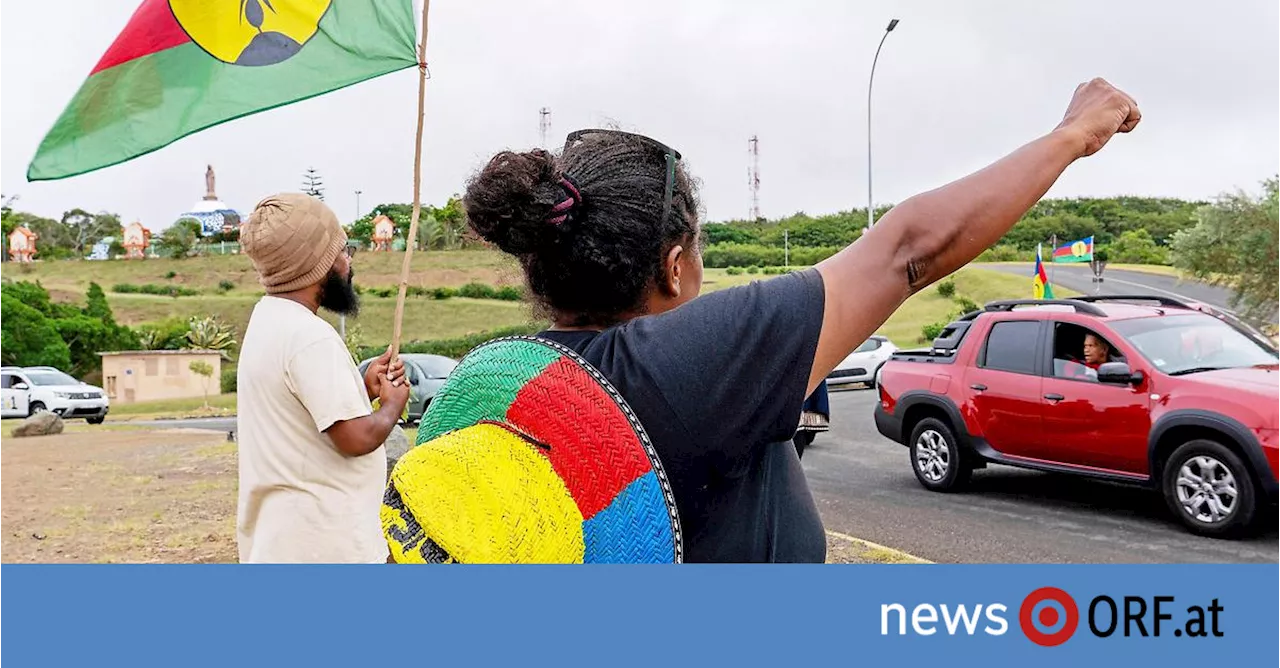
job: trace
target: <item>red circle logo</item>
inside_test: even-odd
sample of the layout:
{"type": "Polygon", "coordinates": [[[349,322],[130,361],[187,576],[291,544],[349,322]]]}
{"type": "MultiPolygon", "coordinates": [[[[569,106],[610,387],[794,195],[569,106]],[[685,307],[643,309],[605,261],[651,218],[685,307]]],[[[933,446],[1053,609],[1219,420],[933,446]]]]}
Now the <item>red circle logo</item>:
{"type": "Polygon", "coordinates": [[[1078,626],[1079,616],[1077,605],[1070,595],[1060,589],[1053,587],[1043,587],[1034,591],[1025,598],[1020,607],[1019,616],[1020,627],[1027,638],[1038,645],[1048,647],[1061,645],[1073,636],[1078,626]]]}

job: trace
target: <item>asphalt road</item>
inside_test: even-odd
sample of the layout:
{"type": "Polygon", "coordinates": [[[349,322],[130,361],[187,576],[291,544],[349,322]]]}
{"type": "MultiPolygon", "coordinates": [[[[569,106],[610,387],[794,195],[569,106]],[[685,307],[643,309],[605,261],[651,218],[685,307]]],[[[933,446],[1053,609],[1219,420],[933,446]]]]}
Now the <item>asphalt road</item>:
{"type": "Polygon", "coordinates": [[[1270,528],[1256,538],[1234,541],[1203,538],[1186,533],[1167,510],[1159,494],[1133,487],[999,466],[976,471],[969,492],[948,495],[924,490],[913,477],[906,448],[880,436],[871,420],[877,394],[871,390],[850,390],[831,393],[832,431],[820,435],[803,456],[803,465],[827,528],[889,546],[932,561],[954,563],[997,562],[1028,563],[1277,563],[1277,515],[1269,510],[1264,519],[1270,528]]]}
{"type": "MultiPolygon", "coordinates": [[[[832,431],[821,434],[805,453],[803,465],[827,529],[878,543],[936,562],[961,563],[999,562],[1010,563],[1276,563],[1279,558],[1275,511],[1266,514],[1270,528],[1257,537],[1236,541],[1216,540],[1192,536],[1175,523],[1158,494],[1133,487],[999,466],[975,472],[971,490],[961,494],[942,494],[925,491],[912,475],[906,448],[879,436],[871,419],[876,399],[875,391],[856,389],[831,393],[832,431]]],[[[228,431],[235,428],[234,418],[133,422],[140,426],[228,431]]]]}
{"type": "MultiPolygon", "coordinates": [[[[1174,277],[1144,272],[1108,269],[1103,272],[1103,283],[1092,283],[1093,273],[1087,264],[1046,264],[1051,283],[1085,294],[1118,295],[1149,295],[1201,302],[1230,311],[1232,291],[1194,281],[1184,281],[1174,277]]],[[[974,266],[1027,277],[1029,287],[1035,264],[1028,263],[1024,265],[1000,264],[980,264],[974,266]]]]}
{"type": "Polygon", "coordinates": [[[204,429],[214,431],[227,432],[236,430],[236,417],[228,418],[206,418],[146,421],[131,421],[123,424],[152,428],[171,429],[204,429]]]}

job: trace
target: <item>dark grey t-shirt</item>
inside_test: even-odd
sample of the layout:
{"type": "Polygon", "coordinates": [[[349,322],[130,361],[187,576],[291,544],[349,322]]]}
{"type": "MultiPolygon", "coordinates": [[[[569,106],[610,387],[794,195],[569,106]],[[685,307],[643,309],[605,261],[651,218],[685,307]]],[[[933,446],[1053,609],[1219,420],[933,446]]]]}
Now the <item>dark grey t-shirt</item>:
{"type": "Polygon", "coordinates": [[[619,390],[645,427],[671,480],[683,528],[687,562],[824,562],[825,534],[791,439],[797,427],[822,321],[824,294],[822,279],[814,269],[773,279],[709,294],[665,314],[641,317],[602,332],[544,332],[540,336],[570,347],[599,369],[619,390]]]}

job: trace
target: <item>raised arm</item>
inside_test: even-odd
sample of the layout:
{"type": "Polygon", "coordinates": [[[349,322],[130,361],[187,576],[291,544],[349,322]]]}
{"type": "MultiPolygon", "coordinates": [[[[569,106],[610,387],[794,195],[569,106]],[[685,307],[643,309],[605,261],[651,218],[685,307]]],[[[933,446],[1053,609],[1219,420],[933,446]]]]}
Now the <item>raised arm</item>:
{"type": "Polygon", "coordinates": [[[914,196],[896,206],[861,239],[817,266],[825,284],[824,320],[809,382],[811,392],[837,364],[879,327],[910,295],[967,264],[1003,236],[1042,196],[1072,162],[1099,151],[1116,132],[1131,132],[1141,118],[1136,102],[1100,78],[1078,86],[1063,120],[1056,129],[982,170],[934,190],[914,196]]]}

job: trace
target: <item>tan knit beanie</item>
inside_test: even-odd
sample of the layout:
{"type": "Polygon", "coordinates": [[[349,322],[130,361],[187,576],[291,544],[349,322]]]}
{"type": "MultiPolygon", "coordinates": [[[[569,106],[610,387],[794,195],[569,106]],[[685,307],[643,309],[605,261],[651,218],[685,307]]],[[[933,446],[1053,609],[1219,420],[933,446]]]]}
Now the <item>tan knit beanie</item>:
{"type": "Polygon", "coordinates": [[[251,259],[268,294],[289,292],[320,283],[346,245],[347,238],[334,212],[319,200],[303,194],[283,193],[261,200],[241,229],[240,240],[243,250],[251,259]]]}

